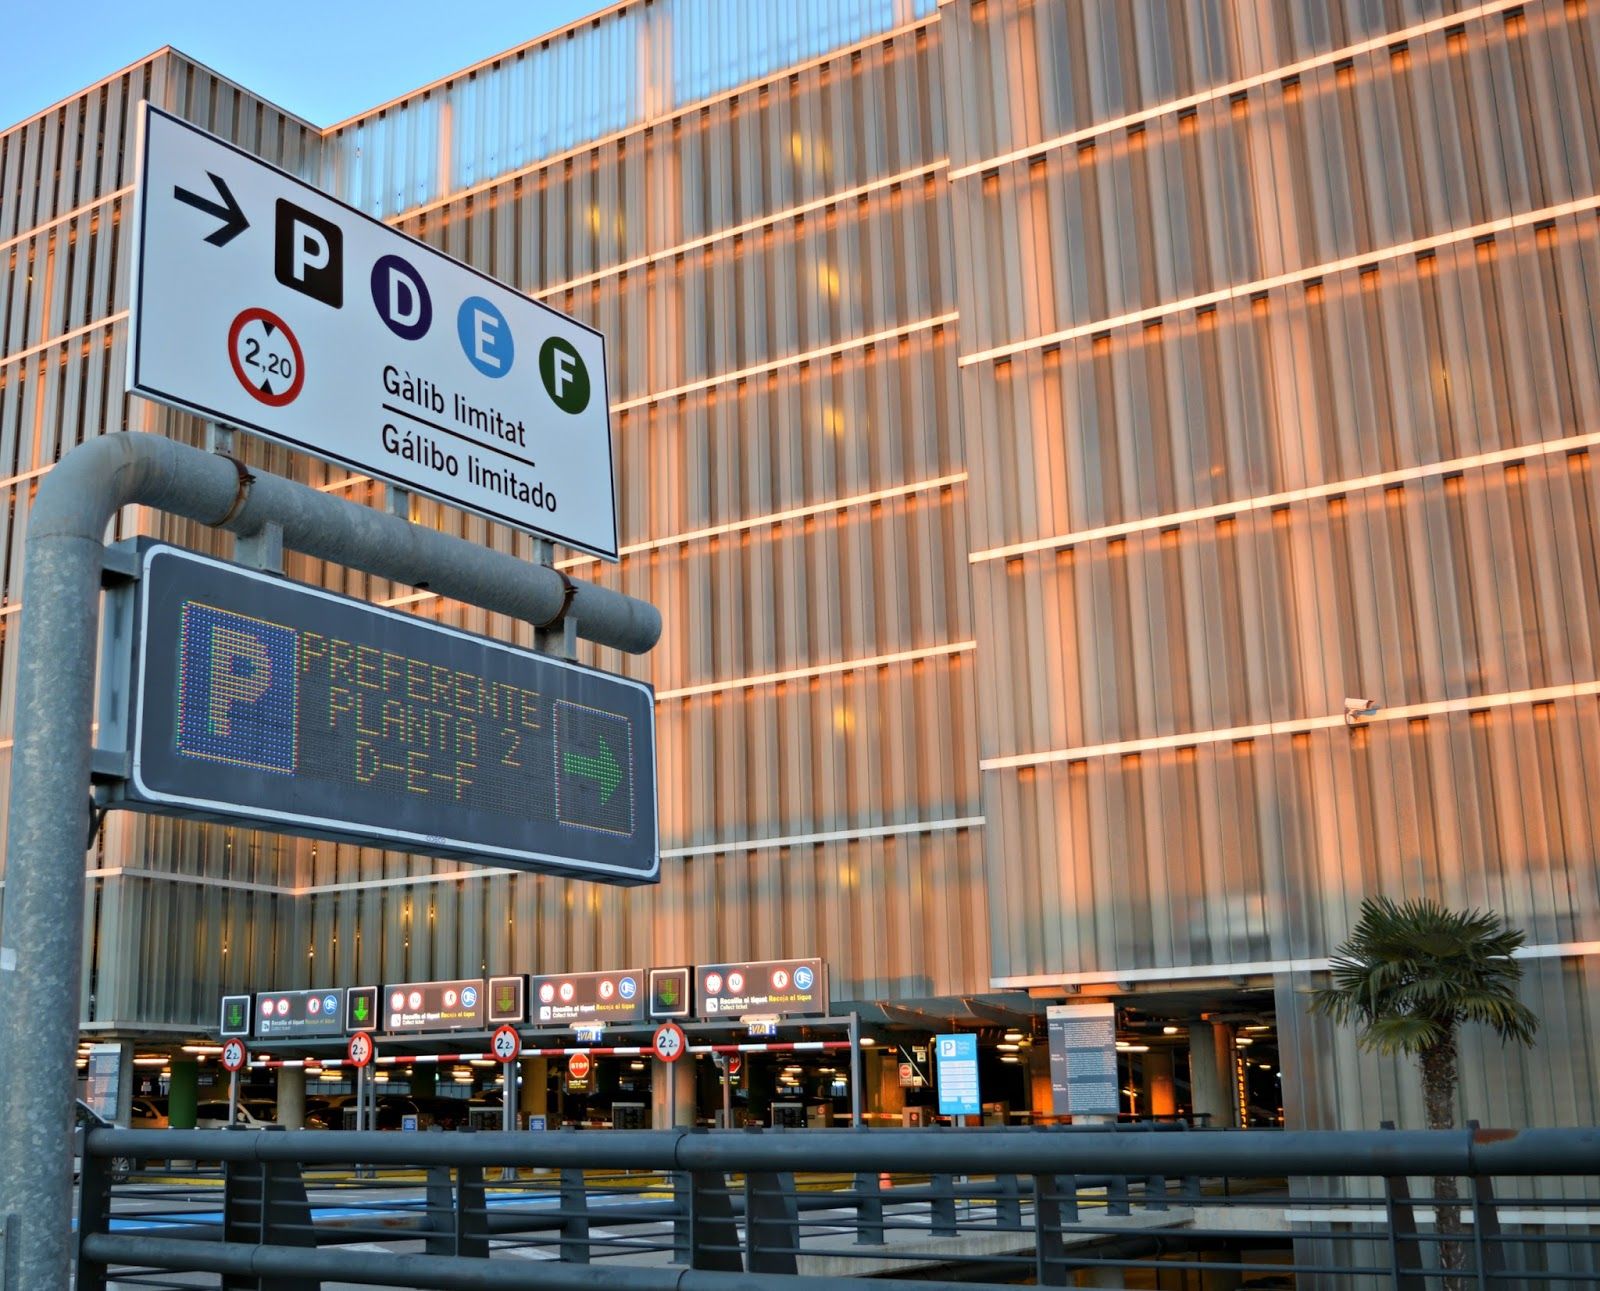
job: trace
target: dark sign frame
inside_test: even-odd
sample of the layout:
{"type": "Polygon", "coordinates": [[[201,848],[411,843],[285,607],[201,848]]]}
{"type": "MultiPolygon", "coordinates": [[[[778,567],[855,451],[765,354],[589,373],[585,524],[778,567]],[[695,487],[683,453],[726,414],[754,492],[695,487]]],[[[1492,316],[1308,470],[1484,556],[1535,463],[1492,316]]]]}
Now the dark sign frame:
{"type": "Polygon", "coordinates": [[[621,885],[659,882],[654,690],[648,685],[160,543],[140,546],[127,717],[132,769],[111,791],[113,805],[621,885]],[[218,640],[246,642],[227,672],[218,670],[218,640]]]}

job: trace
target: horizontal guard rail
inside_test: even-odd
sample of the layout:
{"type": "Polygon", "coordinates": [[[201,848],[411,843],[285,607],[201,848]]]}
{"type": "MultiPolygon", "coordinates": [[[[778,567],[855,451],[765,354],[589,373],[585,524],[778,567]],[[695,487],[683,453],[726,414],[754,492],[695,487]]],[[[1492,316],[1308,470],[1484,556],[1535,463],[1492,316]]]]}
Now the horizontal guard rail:
{"type": "MultiPolygon", "coordinates": [[[[1261,1167],[1264,1161],[1258,1136],[1214,1132],[1151,1135],[974,1128],[945,1133],[914,1129],[824,1129],[727,1132],[692,1130],[508,1132],[472,1131],[437,1133],[199,1130],[90,1130],[86,1149],[93,1155],[332,1165],[358,1160],[372,1166],[463,1165],[681,1170],[855,1171],[859,1170],[990,1174],[1002,1160],[1008,1173],[1079,1173],[1192,1175],[1261,1167]]],[[[1382,1176],[1448,1174],[1531,1175],[1600,1174],[1600,1128],[1436,1131],[1289,1131],[1273,1134],[1270,1165],[1278,1173],[1382,1176]]]]}

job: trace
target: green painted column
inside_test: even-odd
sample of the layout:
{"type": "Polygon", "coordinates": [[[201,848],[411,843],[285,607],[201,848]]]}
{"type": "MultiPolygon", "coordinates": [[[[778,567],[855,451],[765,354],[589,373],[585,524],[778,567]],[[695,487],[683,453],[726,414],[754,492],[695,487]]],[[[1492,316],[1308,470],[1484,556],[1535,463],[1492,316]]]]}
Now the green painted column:
{"type": "Polygon", "coordinates": [[[191,1059],[185,1060],[174,1058],[171,1063],[168,1113],[170,1126],[175,1129],[187,1129],[195,1127],[198,1098],[198,1064],[191,1059]]]}

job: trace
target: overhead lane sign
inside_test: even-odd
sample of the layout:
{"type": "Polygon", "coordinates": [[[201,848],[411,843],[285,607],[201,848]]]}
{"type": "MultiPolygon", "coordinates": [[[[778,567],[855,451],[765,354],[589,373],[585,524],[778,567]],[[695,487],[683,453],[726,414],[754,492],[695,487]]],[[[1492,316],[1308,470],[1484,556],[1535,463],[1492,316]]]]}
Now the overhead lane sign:
{"type": "MultiPolygon", "coordinates": [[[[107,724],[131,727],[132,775],[115,786],[113,800],[120,806],[252,824],[277,830],[625,884],[655,882],[659,876],[653,693],[649,686],[160,544],[142,548],[139,580],[113,594],[131,596],[140,645],[129,667],[134,684],[115,698],[132,702],[132,714],[107,712],[107,724]]],[[[501,1020],[520,1020],[523,1004],[519,981],[494,994],[508,996],[501,1020]]],[[[371,1017],[352,1016],[350,1029],[372,1029],[371,1017]]]]}
{"type": "Polygon", "coordinates": [[[213,135],[147,104],[142,118],[128,376],[130,391],[257,434],[603,558],[617,559],[617,532],[604,344],[601,334],[342,203],[213,135]]]}

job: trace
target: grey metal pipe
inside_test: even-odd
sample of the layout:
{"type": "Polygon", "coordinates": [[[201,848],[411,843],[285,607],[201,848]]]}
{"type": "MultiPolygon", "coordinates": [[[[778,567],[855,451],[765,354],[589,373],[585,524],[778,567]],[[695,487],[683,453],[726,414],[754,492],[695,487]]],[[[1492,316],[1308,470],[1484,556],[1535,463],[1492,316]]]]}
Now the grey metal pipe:
{"type": "MultiPolygon", "coordinates": [[[[90,740],[103,537],[118,509],[136,503],[248,535],[280,523],[288,547],[385,577],[436,590],[537,624],[555,619],[567,604],[570,584],[560,574],[270,475],[247,479],[233,461],[151,435],[119,433],[92,440],[68,453],[41,482],[29,518],[24,577],[3,923],[0,933],[0,1161],[0,1216],[6,1223],[5,1286],[65,1287],[70,1263],[70,1161],[65,1145],[74,1084],[83,918],[84,857],[89,820],[90,740]]],[[[660,619],[655,607],[606,589],[577,584],[568,610],[585,638],[639,653],[659,637],[660,619]]]]}
{"type": "Polygon", "coordinates": [[[1600,1174],[1600,1127],[1509,1131],[1325,1131],[1174,1133],[1083,1132],[976,1128],[956,1133],[934,1130],[791,1130],[728,1132],[696,1130],[560,1131],[538,1135],[492,1132],[423,1135],[179,1130],[90,1130],[86,1150],[96,1155],[343,1164],[356,1159],[382,1165],[496,1165],[758,1172],[812,1171],[988,1174],[1000,1163],[1008,1173],[1179,1177],[1226,1174],[1422,1175],[1435,1173],[1517,1175],[1600,1174]]]}

